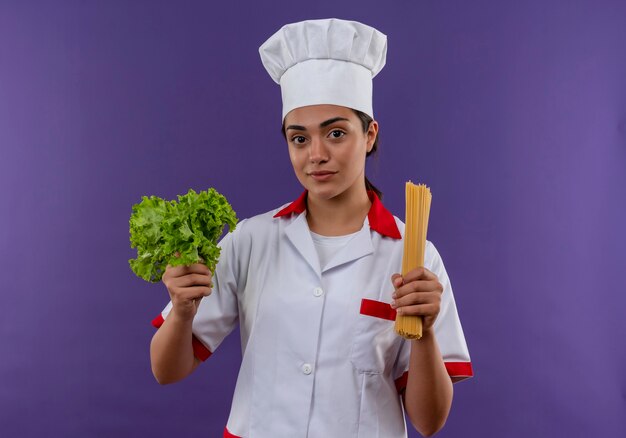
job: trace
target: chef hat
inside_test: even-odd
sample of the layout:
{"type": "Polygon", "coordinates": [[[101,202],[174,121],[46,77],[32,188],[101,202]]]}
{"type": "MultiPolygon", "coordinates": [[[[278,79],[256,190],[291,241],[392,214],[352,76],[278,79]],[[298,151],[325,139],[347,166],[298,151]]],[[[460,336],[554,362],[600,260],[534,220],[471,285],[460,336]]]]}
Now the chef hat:
{"type": "Polygon", "coordinates": [[[335,104],[359,110],[373,117],[372,98],[372,79],[385,66],[387,47],[387,39],[386,35],[371,27],[355,21],[349,21],[333,18],[329,19],[309,20],[285,25],[262,44],[259,51],[263,65],[274,81],[280,84],[283,104],[282,115],[283,120],[288,112],[299,107],[320,104],[335,104]]]}

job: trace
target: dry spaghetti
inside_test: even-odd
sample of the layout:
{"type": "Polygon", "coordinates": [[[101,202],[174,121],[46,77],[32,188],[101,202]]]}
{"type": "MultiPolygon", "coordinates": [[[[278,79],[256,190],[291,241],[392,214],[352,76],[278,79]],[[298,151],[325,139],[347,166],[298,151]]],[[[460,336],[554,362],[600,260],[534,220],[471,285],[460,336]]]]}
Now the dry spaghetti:
{"type": "MultiPolygon", "coordinates": [[[[415,185],[410,181],[406,183],[406,215],[404,239],[404,250],[402,264],[402,276],[406,275],[409,271],[424,265],[424,256],[430,207],[432,196],[429,188],[423,184],[415,185]]],[[[408,339],[420,339],[422,336],[422,318],[419,316],[405,315],[397,314],[395,322],[395,331],[402,336],[408,339]]]]}

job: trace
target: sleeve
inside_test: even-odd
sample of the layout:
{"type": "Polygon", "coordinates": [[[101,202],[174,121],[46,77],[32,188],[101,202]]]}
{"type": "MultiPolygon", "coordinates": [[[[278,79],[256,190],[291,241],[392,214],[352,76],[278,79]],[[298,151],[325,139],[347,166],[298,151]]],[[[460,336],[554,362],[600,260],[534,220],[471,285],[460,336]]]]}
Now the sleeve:
{"type": "MultiPolygon", "coordinates": [[[[213,289],[211,295],[202,299],[192,325],[193,338],[192,342],[194,354],[198,359],[205,361],[214,352],[224,339],[235,327],[238,321],[238,311],[237,288],[239,273],[238,252],[236,247],[237,235],[245,220],[242,220],[233,232],[226,234],[218,244],[220,248],[220,254],[213,278],[213,289]]],[[[160,314],[152,321],[152,325],[157,328],[161,326],[172,309],[171,300],[160,314]]]]}
{"type": "MultiPolygon", "coordinates": [[[[442,298],[440,312],[434,324],[434,332],[447,372],[456,382],[473,376],[473,370],[468,350],[455,302],[450,280],[440,255],[432,242],[427,240],[425,252],[425,267],[436,275],[443,287],[442,298]]],[[[402,392],[407,384],[410,353],[410,342],[404,339],[394,365],[393,374],[398,392],[402,392]]]]}
{"type": "Polygon", "coordinates": [[[408,374],[410,354],[411,344],[409,340],[398,336],[401,340],[401,345],[393,369],[393,376],[396,388],[399,394],[403,393],[406,388],[408,379],[408,374]]]}
{"type": "Polygon", "coordinates": [[[441,257],[434,245],[430,241],[426,241],[425,266],[437,276],[443,287],[442,299],[440,312],[434,325],[434,331],[448,374],[458,380],[468,378],[473,376],[472,364],[459,317],[450,281],[441,257]]]}

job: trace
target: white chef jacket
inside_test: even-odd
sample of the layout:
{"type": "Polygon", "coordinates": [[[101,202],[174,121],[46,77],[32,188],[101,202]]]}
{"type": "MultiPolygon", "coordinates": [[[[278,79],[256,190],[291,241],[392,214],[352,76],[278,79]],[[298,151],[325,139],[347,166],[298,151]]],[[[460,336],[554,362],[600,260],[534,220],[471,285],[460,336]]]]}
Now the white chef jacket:
{"type": "MultiPolygon", "coordinates": [[[[306,219],[306,190],[297,200],[284,207],[241,221],[234,232],[228,234],[220,241],[221,253],[213,278],[213,293],[201,301],[192,325],[194,354],[205,361],[239,322],[243,355],[224,438],[294,438],[363,437],[398,438],[407,436],[404,413],[399,393],[406,385],[411,343],[394,332],[395,311],[389,304],[393,290],[391,275],[401,270],[404,224],[384,207],[374,192],[367,192],[373,204],[360,232],[338,251],[322,271],[306,219]]],[[[473,372],[449,279],[439,253],[431,242],[426,241],[425,267],[436,274],[444,288],[440,311],[434,326],[434,333],[449,374],[458,377],[471,377],[473,372]]],[[[158,328],[172,308],[171,301],[153,323],[158,328]]]]}

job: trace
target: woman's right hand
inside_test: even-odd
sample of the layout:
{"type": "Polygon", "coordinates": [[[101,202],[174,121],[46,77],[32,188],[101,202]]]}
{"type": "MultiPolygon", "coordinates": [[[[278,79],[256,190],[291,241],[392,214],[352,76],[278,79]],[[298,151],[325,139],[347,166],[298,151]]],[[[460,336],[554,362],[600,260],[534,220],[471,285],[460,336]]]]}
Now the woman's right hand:
{"type": "MultiPolygon", "coordinates": [[[[162,277],[162,281],[165,285],[169,293],[173,305],[172,312],[179,318],[183,320],[193,320],[201,300],[205,297],[210,295],[212,291],[212,276],[208,267],[202,263],[197,263],[189,265],[182,265],[174,267],[168,264],[162,277]]],[[[176,251],[176,258],[181,255],[176,251]]]]}

